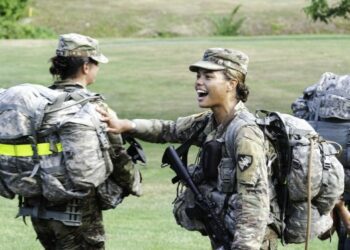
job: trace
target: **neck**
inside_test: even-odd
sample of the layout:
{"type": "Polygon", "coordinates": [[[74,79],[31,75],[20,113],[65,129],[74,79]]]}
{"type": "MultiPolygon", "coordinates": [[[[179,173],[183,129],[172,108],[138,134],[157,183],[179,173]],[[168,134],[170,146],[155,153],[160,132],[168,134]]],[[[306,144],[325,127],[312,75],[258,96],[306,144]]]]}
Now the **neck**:
{"type": "Polygon", "coordinates": [[[213,112],[215,120],[218,125],[222,124],[233,115],[234,109],[237,103],[237,100],[233,100],[235,101],[232,101],[223,106],[219,106],[211,108],[211,109],[213,112]]]}
{"type": "Polygon", "coordinates": [[[84,77],[75,77],[71,78],[67,78],[66,80],[76,83],[84,87],[85,88],[86,88],[88,84],[87,83],[84,77]]]}

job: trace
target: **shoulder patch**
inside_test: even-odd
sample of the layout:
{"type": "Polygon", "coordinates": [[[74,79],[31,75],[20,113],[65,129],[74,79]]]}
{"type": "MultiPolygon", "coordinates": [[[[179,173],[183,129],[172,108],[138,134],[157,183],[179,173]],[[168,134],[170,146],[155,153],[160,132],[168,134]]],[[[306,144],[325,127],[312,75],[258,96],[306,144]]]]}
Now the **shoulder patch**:
{"type": "Polygon", "coordinates": [[[249,168],[252,165],[253,161],[253,156],[249,155],[239,154],[237,160],[237,164],[239,168],[241,171],[242,172],[249,168]]]}

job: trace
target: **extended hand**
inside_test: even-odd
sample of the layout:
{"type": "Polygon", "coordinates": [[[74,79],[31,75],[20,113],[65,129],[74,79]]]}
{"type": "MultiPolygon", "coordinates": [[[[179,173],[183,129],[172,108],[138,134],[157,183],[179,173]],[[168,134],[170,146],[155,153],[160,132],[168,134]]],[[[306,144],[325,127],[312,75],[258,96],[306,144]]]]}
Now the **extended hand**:
{"type": "Polygon", "coordinates": [[[107,131],[110,132],[118,134],[131,131],[132,130],[135,128],[135,123],[132,122],[132,121],[125,119],[119,119],[115,116],[102,109],[98,107],[96,109],[101,115],[101,121],[106,122],[108,126],[107,131]]]}

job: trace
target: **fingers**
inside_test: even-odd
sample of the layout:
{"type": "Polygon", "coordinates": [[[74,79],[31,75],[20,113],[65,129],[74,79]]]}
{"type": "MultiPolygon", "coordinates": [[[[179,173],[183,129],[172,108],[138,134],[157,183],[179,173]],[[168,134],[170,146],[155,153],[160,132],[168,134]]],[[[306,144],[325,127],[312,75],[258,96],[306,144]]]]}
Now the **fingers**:
{"type": "Polygon", "coordinates": [[[100,107],[98,106],[96,106],[96,110],[104,117],[107,117],[108,116],[108,112],[100,107]]]}
{"type": "Polygon", "coordinates": [[[112,133],[117,133],[116,129],[108,127],[107,127],[106,131],[112,133]]]}
{"type": "Polygon", "coordinates": [[[109,117],[101,116],[100,119],[100,121],[104,122],[108,122],[107,123],[112,119],[109,117]]]}

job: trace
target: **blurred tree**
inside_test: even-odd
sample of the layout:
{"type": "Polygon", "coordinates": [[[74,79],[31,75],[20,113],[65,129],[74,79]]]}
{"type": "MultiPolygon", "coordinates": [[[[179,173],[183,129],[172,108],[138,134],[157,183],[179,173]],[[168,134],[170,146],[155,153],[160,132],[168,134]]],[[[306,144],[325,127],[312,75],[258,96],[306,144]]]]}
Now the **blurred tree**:
{"type": "Polygon", "coordinates": [[[28,10],[28,6],[31,0],[0,0],[0,39],[23,38],[50,38],[56,35],[52,31],[46,28],[42,27],[37,27],[33,26],[28,23],[21,22],[26,15],[28,10]]]}
{"type": "Polygon", "coordinates": [[[12,20],[18,20],[22,17],[24,16],[29,0],[0,0],[0,18],[6,18],[7,20],[11,19],[12,20]]]}
{"type": "Polygon", "coordinates": [[[333,18],[338,17],[342,17],[346,19],[350,18],[349,17],[350,11],[350,0],[341,0],[335,4],[331,6],[329,4],[327,0],[311,0],[311,5],[304,8],[305,13],[310,16],[315,21],[319,20],[323,22],[327,23],[333,18]]]}

